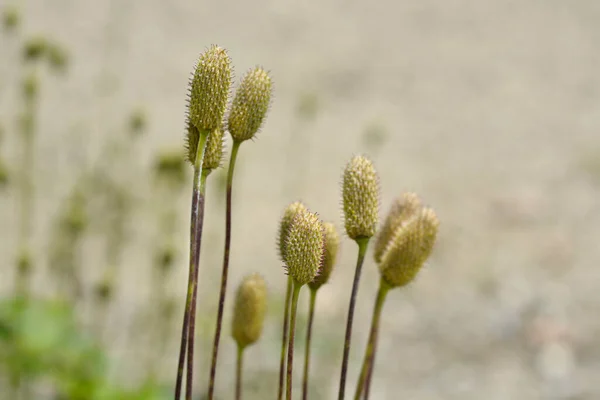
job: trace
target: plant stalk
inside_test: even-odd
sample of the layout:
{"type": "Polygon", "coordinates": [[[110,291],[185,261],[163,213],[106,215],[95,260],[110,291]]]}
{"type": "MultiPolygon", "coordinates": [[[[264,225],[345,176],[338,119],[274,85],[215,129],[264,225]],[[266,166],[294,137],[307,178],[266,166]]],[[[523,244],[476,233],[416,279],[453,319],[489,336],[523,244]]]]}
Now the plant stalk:
{"type": "Polygon", "coordinates": [[[234,140],[232,148],[227,178],[226,199],[226,215],[225,238],[222,272],[216,327],[214,339],[209,383],[208,394],[208,400],[213,400],[219,344],[221,332],[226,292],[229,264],[231,242],[232,208],[232,193],[233,179],[236,159],[241,142],[234,140]]]}
{"type": "Polygon", "coordinates": [[[289,315],[291,300],[293,282],[291,276],[288,276],[287,286],[285,298],[285,308],[284,313],[282,338],[281,355],[280,362],[279,379],[278,400],[282,400],[283,396],[285,377],[285,368],[286,352],[288,340],[288,331],[289,315]]]}
{"type": "Polygon", "coordinates": [[[303,377],[303,386],[302,399],[307,400],[308,396],[308,387],[309,375],[310,361],[311,345],[312,329],[316,299],[318,289],[312,289],[311,287],[310,294],[309,313],[306,337],[305,348],[305,355],[303,377]]]}
{"type": "Polygon", "coordinates": [[[242,396],[242,392],[243,362],[243,356],[244,348],[238,345],[237,352],[236,375],[236,379],[235,400],[241,400],[242,396]]]}
{"type": "Polygon", "coordinates": [[[294,282],[292,295],[291,306],[289,340],[287,358],[286,400],[291,400],[292,398],[293,358],[294,354],[295,327],[296,321],[297,306],[299,294],[301,286],[294,282]]]}
{"type": "Polygon", "coordinates": [[[342,365],[341,370],[338,400],[344,400],[345,388],[351,340],[353,320],[355,304],[359,285],[362,267],[370,238],[360,238],[356,240],[358,247],[358,253],[354,279],[351,294],[346,327],[342,365]]]}

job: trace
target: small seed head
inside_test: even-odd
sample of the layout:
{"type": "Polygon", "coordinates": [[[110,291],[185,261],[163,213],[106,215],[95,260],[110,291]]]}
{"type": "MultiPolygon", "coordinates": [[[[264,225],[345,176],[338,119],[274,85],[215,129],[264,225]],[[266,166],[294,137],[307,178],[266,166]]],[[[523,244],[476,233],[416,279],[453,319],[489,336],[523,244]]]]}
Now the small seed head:
{"type": "Polygon", "coordinates": [[[224,140],[223,130],[219,128],[212,131],[209,135],[207,141],[203,162],[203,170],[207,171],[211,171],[221,166],[222,156],[223,156],[224,140]]]}
{"type": "Polygon", "coordinates": [[[337,254],[340,242],[340,237],[335,227],[332,223],[323,223],[325,235],[325,240],[324,253],[322,267],[319,273],[312,282],[309,283],[310,288],[316,290],[320,288],[323,284],[327,283],[332,272],[337,258],[337,254]]]}
{"type": "Polygon", "coordinates": [[[284,212],[283,217],[281,218],[277,241],[278,243],[278,247],[280,258],[284,263],[286,259],[285,254],[285,248],[287,244],[287,240],[289,232],[290,225],[292,221],[298,212],[306,212],[307,210],[303,203],[298,201],[288,205],[284,212]]]}
{"type": "Polygon", "coordinates": [[[377,236],[374,248],[374,258],[377,263],[380,263],[386,249],[398,227],[404,224],[414,215],[418,212],[421,207],[421,202],[418,196],[414,193],[405,193],[399,198],[395,199],[387,216],[377,236]]]}
{"type": "Polygon", "coordinates": [[[267,300],[266,285],[264,280],[259,274],[255,274],[246,277],[242,282],[238,288],[235,303],[232,324],[232,335],[237,344],[242,348],[252,344],[258,340],[262,332],[266,311],[267,300]]]}
{"type": "Polygon", "coordinates": [[[379,197],[379,187],[378,176],[373,165],[369,159],[363,156],[356,156],[351,159],[344,172],[342,192],[343,202],[343,207],[346,232],[351,239],[370,238],[375,234],[378,223],[379,197]]]}
{"type": "Polygon", "coordinates": [[[23,47],[23,58],[27,61],[35,61],[41,58],[46,52],[48,48],[48,42],[45,37],[39,36],[29,38],[24,44],[23,47]]]}
{"type": "Polygon", "coordinates": [[[285,251],[285,260],[287,267],[288,273],[294,280],[296,284],[303,285],[313,281],[321,268],[324,254],[324,230],[323,225],[316,214],[306,210],[299,210],[290,224],[285,251]]]}
{"type": "Polygon", "coordinates": [[[244,141],[253,138],[261,126],[264,120],[270,104],[272,89],[272,82],[267,72],[262,67],[256,67],[251,70],[243,77],[237,90],[232,104],[228,120],[228,129],[232,137],[236,141],[244,141]]]}
{"type": "Polygon", "coordinates": [[[231,61],[226,50],[220,47],[213,45],[200,56],[199,60],[192,79],[191,78],[189,105],[189,119],[194,126],[199,130],[206,130],[211,132],[221,127],[229,96],[231,81],[231,61]]]}
{"type": "Polygon", "coordinates": [[[434,211],[429,208],[423,208],[407,222],[403,225],[398,227],[392,238],[389,246],[383,257],[379,267],[383,280],[392,287],[398,287],[405,286],[413,280],[431,253],[436,239],[439,225],[439,221],[434,211]]]}

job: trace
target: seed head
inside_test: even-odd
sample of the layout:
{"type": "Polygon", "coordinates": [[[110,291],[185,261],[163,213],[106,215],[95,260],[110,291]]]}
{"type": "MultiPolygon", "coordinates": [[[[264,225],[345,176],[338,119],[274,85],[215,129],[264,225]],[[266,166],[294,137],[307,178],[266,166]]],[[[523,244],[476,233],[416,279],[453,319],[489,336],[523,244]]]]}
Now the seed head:
{"type": "Polygon", "coordinates": [[[355,240],[361,238],[370,238],[375,234],[378,223],[379,191],[378,176],[370,160],[363,156],[356,156],[351,159],[344,172],[342,192],[345,227],[347,233],[350,238],[355,240]]]}
{"type": "Polygon", "coordinates": [[[439,221],[434,211],[429,208],[423,208],[405,224],[397,228],[386,251],[379,266],[380,272],[384,281],[392,287],[398,287],[403,286],[411,282],[415,277],[431,253],[436,239],[439,225],[439,221]]]}
{"type": "Polygon", "coordinates": [[[223,153],[224,141],[223,130],[219,128],[212,131],[209,135],[207,141],[203,163],[203,170],[207,171],[211,171],[221,166],[221,164],[223,153]]]}
{"type": "Polygon", "coordinates": [[[322,266],[324,251],[324,230],[323,225],[316,214],[304,209],[298,211],[290,224],[285,251],[285,260],[287,267],[288,273],[294,280],[296,284],[303,285],[313,281],[322,266]]]}
{"type": "Polygon", "coordinates": [[[231,81],[231,61],[226,50],[220,47],[213,45],[200,56],[198,63],[191,81],[189,97],[189,119],[194,126],[199,130],[203,130],[212,131],[221,127],[229,96],[231,81]]]}
{"type": "Polygon", "coordinates": [[[316,290],[320,288],[323,284],[327,283],[332,272],[336,261],[340,240],[339,235],[334,225],[330,223],[323,223],[325,235],[324,255],[322,265],[320,272],[313,281],[309,283],[310,288],[316,290]]]}
{"type": "Polygon", "coordinates": [[[160,150],[158,154],[155,156],[154,165],[154,174],[157,180],[159,180],[172,183],[178,186],[185,181],[186,175],[184,155],[180,148],[166,148],[160,150]]]}
{"type": "Polygon", "coordinates": [[[377,236],[374,248],[374,258],[377,263],[380,263],[386,249],[398,227],[404,224],[414,215],[418,212],[421,207],[421,202],[418,196],[414,193],[405,193],[399,198],[395,199],[387,216],[377,236]]]}
{"type": "Polygon", "coordinates": [[[272,82],[267,72],[262,67],[255,67],[246,74],[242,79],[234,97],[228,120],[228,129],[232,137],[236,141],[244,141],[253,138],[261,126],[269,108],[272,91],[272,82]]]}
{"type": "Polygon", "coordinates": [[[261,334],[265,317],[267,298],[265,281],[259,274],[246,276],[238,288],[235,303],[232,324],[232,336],[239,346],[243,348],[257,341],[261,334]]]}
{"type": "Polygon", "coordinates": [[[290,225],[297,213],[301,211],[306,213],[307,209],[302,202],[298,201],[288,205],[284,212],[283,217],[281,218],[277,241],[278,245],[279,254],[282,261],[285,262],[286,259],[285,254],[285,248],[287,244],[287,240],[289,232],[290,225]]]}

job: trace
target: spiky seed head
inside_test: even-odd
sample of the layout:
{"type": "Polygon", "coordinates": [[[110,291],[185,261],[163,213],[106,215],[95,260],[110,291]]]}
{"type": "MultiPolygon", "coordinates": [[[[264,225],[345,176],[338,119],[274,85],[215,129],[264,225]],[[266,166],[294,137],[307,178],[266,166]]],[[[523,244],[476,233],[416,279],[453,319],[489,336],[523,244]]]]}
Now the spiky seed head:
{"type": "Polygon", "coordinates": [[[196,156],[200,133],[198,129],[192,123],[188,116],[186,123],[185,149],[186,153],[186,158],[191,164],[193,167],[195,164],[196,156]]]}
{"type": "Polygon", "coordinates": [[[246,277],[239,286],[237,292],[234,308],[232,324],[232,336],[239,346],[243,348],[257,341],[261,334],[265,317],[267,301],[266,285],[264,280],[259,274],[254,274],[246,277]]]}
{"type": "Polygon", "coordinates": [[[303,203],[298,201],[287,206],[281,219],[279,229],[277,242],[280,258],[284,263],[286,259],[285,254],[285,248],[286,248],[290,225],[293,219],[299,211],[305,212],[307,210],[303,203]]]}
{"type": "Polygon", "coordinates": [[[380,263],[386,249],[398,227],[404,224],[414,215],[418,212],[421,207],[421,202],[418,196],[414,193],[405,193],[400,197],[395,199],[385,220],[377,236],[374,247],[374,258],[377,263],[380,263]]]}
{"type": "Polygon", "coordinates": [[[305,209],[299,211],[292,220],[290,224],[285,251],[285,260],[288,274],[294,279],[295,283],[302,286],[314,280],[322,265],[324,253],[324,230],[323,225],[316,214],[305,209]]]}
{"type": "Polygon", "coordinates": [[[379,266],[380,272],[384,281],[392,287],[398,287],[406,285],[413,280],[431,253],[435,242],[439,226],[439,221],[434,211],[430,208],[423,208],[405,224],[398,227],[392,238],[379,266]]]}
{"type": "Polygon", "coordinates": [[[211,132],[208,137],[203,161],[203,170],[207,171],[211,171],[221,166],[222,157],[223,155],[224,139],[223,130],[219,128],[212,131],[211,132]]]}
{"type": "Polygon", "coordinates": [[[231,81],[231,60],[226,50],[220,47],[213,45],[200,56],[198,63],[191,81],[191,86],[189,92],[189,119],[194,126],[199,130],[206,130],[211,132],[216,129],[221,127],[229,96],[231,81]]]}
{"type": "Polygon", "coordinates": [[[343,177],[343,185],[342,189],[343,207],[346,232],[351,239],[356,240],[362,238],[370,238],[375,234],[378,223],[379,199],[379,187],[378,176],[372,163],[369,159],[363,156],[354,156],[347,165],[343,177]]]}
{"type": "Polygon", "coordinates": [[[233,139],[239,142],[250,139],[255,136],[262,124],[270,105],[272,90],[272,82],[270,77],[266,71],[261,67],[255,67],[248,72],[242,79],[233,100],[228,120],[228,129],[233,139]]]}
{"type": "Polygon", "coordinates": [[[321,269],[319,273],[312,282],[308,283],[311,289],[318,290],[323,284],[327,283],[332,272],[337,258],[337,254],[340,242],[340,237],[335,226],[331,223],[327,222],[323,223],[325,235],[324,236],[325,239],[323,260],[321,269]]]}

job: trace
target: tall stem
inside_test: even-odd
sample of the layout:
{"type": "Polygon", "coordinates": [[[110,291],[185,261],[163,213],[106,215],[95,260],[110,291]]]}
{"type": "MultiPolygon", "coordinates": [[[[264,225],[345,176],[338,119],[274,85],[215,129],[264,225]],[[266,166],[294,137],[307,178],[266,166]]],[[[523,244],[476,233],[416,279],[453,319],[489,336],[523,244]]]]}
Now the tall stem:
{"type": "Polygon", "coordinates": [[[237,354],[236,373],[236,377],[235,400],[241,400],[242,387],[243,365],[243,354],[244,348],[238,345],[237,354]]]}
{"type": "Polygon", "coordinates": [[[285,379],[285,366],[286,352],[288,340],[288,331],[289,315],[292,291],[292,287],[293,283],[291,276],[288,276],[287,286],[285,298],[285,308],[284,313],[282,338],[281,355],[280,362],[279,379],[278,400],[282,400],[283,396],[284,385],[285,379]]]}
{"type": "Polygon", "coordinates": [[[291,306],[290,323],[289,340],[287,358],[287,367],[286,394],[286,400],[292,400],[292,383],[293,361],[294,350],[295,330],[297,307],[298,299],[301,286],[294,281],[292,295],[291,306]]]}
{"type": "Polygon", "coordinates": [[[213,345],[213,349],[208,392],[208,400],[213,400],[216,371],[219,345],[222,323],[224,308],[226,292],[229,263],[231,241],[232,199],[232,188],[235,164],[239,147],[242,142],[234,141],[232,149],[227,179],[226,198],[226,215],[225,238],[221,283],[219,298],[216,328],[213,345]]]}
{"type": "Polygon", "coordinates": [[[380,316],[387,293],[389,291],[390,287],[382,280],[376,297],[372,319],[369,337],[361,370],[354,397],[354,400],[360,400],[367,378],[372,370],[373,366],[373,360],[379,329],[380,316]]]}
{"type": "Polygon", "coordinates": [[[174,399],[179,400],[181,394],[184,365],[185,367],[189,322],[193,291],[194,289],[193,284],[195,277],[196,267],[199,261],[199,249],[196,242],[197,230],[197,222],[200,215],[203,217],[203,198],[200,205],[200,196],[202,183],[201,176],[201,168],[203,160],[205,147],[208,135],[208,131],[201,131],[198,144],[194,169],[193,188],[191,206],[190,229],[190,252],[189,265],[188,286],[185,306],[183,318],[181,339],[174,399]]]}
{"type": "Polygon", "coordinates": [[[346,330],[345,334],[344,349],[341,371],[339,393],[338,400],[343,400],[345,393],[345,387],[351,340],[353,320],[355,304],[360,280],[361,271],[369,241],[370,238],[360,238],[356,240],[358,247],[358,251],[357,262],[355,272],[348,313],[346,330]]]}
{"type": "Polygon", "coordinates": [[[302,399],[307,400],[308,396],[308,385],[309,375],[310,361],[311,345],[312,329],[315,306],[316,301],[317,289],[310,289],[310,298],[309,313],[307,329],[306,337],[305,350],[305,355],[303,377],[303,386],[302,399]]]}

